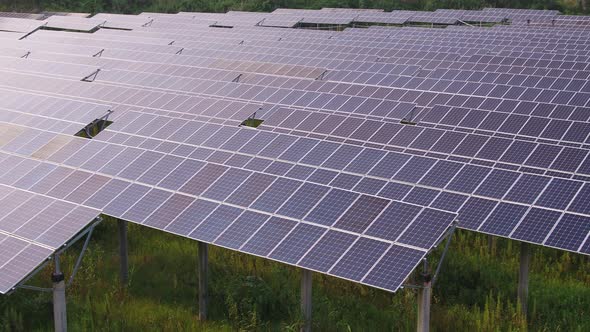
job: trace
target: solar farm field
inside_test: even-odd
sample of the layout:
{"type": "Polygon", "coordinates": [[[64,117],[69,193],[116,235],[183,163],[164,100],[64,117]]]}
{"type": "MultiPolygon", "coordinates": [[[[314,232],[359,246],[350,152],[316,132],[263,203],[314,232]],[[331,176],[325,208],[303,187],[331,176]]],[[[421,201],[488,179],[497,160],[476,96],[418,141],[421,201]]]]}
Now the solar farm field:
{"type": "Polygon", "coordinates": [[[494,330],[554,329],[583,330],[587,327],[590,236],[590,17],[563,15],[559,11],[489,8],[480,10],[394,11],[329,8],[306,10],[280,8],[270,12],[107,14],[50,13],[30,14],[0,13],[0,292],[6,330],[48,329],[139,329],[160,323],[161,329],[332,330],[494,330]],[[52,293],[50,316],[42,319],[48,293],[52,293]]]}

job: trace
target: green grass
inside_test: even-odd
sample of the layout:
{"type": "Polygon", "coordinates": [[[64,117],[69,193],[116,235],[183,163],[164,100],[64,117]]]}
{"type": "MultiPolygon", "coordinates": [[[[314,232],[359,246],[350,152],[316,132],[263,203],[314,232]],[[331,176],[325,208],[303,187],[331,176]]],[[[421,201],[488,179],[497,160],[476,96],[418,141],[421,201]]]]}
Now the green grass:
{"type": "MultiPolygon", "coordinates": [[[[108,219],[97,228],[75,281],[67,291],[69,328],[73,331],[225,331],[248,330],[271,331],[295,331],[300,327],[299,296],[300,273],[297,268],[215,247],[210,247],[210,296],[209,321],[202,323],[197,320],[197,245],[194,241],[135,225],[129,227],[130,279],[127,289],[119,287],[117,223],[108,219]]],[[[515,302],[519,249],[516,242],[498,238],[490,253],[486,236],[465,231],[457,231],[434,290],[432,309],[432,330],[437,331],[589,331],[590,327],[590,264],[588,257],[535,246],[531,272],[528,327],[515,302]]],[[[415,290],[405,289],[393,294],[323,275],[314,274],[313,306],[314,328],[319,331],[415,331],[415,290]]],[[[9,296],[0,297],[0,331],[52,331],[51,294],[20,289],[9,296]]],[[[76,260],[79,243],[62,256],[62,264],[67,277],[76,260]]],[[[28,284],[50,287],[50,265],[28,284]]],[[[442,248],[433,254],[434,263],[442,248]]]]}

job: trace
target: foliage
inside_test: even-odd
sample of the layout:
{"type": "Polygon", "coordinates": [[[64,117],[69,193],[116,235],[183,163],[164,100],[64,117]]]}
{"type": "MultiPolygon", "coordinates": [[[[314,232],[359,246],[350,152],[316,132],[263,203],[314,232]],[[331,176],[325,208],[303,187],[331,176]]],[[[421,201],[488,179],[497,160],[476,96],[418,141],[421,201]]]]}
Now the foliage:
{"type": "MultiPolygon", "coordinates": [[[[129,227],[130,281],[126,288],[119,285],[117,229],[115,221],[107,219],[96,230],[75,281],[67,290],[69,328],[76,331],[92,330],[232,331],[257,330],[261,331],[298,330],[302,321],[299,310],[299,270],[286,265],[216,247],[210,247],[210,282],[209,321],[204,323],[197,321],[197,246],[194,241],[135,225],[129,227]]],[[[590,315],[590,261],[588,257],[546,248],[535,247],[531,271],[528,325],[515,300],[519,253],[517,242],[499,238],[490,249],[485,235],[460,230],[453,240],[434,289],[432,312],[432,328],[436,331],[589,331],[590,323],[586,318],[590,315]]],[[[323,275],[314,274],[313,309],[314,329],[322,331],[415,331],[416,295],[414,290],[405,289],[393,294],[323,275]]],[[[6,297],[0,297],[0,331],[52,331],[51,295],[22,289],[6,297]]],[[[77,244],[62,256],[62,264],[67,277],[75,262],[81,244],[77,244]]],[[[51,269],[48,265],[30,284],[49,287],[51,269]]],[[[431,264],[435,265],[443,246],[432,255],[431,264]]]]}

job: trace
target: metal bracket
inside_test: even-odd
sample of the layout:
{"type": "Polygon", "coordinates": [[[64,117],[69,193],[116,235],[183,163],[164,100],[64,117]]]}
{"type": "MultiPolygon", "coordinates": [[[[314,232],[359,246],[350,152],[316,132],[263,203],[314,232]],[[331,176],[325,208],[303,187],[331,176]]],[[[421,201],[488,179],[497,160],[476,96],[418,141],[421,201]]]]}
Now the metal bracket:
{"type": "Polygon", "coordinates": [[[101,70],[100,68],[94,72],[87,76],[81,79],[83,80],[80,81],[89,82],[93,82],[96,78],[98,74],[101,70]]]}
{"type": "Polygon", "coordinates": [[[465,25],[472,27],[474,27],[474,25],[473,25],[461,20],[459,20],[457,21],[465,25]]]}
{"type": "Polygon", "coordinates": [[[142,27],[148,27],[152,25],[150,24],[152,24],[154,20],[152,18],[151,20],[143,24],[142,27]]]}
{"type": "Polygon", "coordinates": [[[403,124],[411,125],[415,125],[416,123],[414,117],[415,107],[408,112],[409,117],[407,116],[401,119],[403,120],[399,121],[403,124]]]}
{"type": "Polygon", "coordinates": [[[113,111],[111,110],[107,110],[107,114],[106,114],[98,119],[95,120],[85,127],[84,126],[84,130],[86,134],[89,138],[93,138],[93,137],[89,130],[96,125],[101,121],[102,121],[101,126],[99,132],[103,131],[104,129],[105,123],[108,121],[109,115],[113,113],[113,111]]]}
{"type": "Polygon", "coordinates": [[[105,49],[104,48],[102,49],[98,52],[95,54],[91,56],[93,57],[101,57],[105,49]]]}
{"type": "Polygon", "coordinates": [[[445,258],[451,241],[457,226],[457,223],[456,218],[447,232],[447,237],[446,235],[447,240],[443,252],[439,261],[431,282],[431,287],[434,286],[445,258]]]}
{"type": "MultiPolygon", "coordinates": [[[[76,242],[81,238],[86,236],[86,239],[82,249],[79,255],[75,266],[71,276],[68,282],[68,286],[71,284],[76,274],[80,264],[81,264],[82,258],[87,248],[90,238],[95,227],[104,220],[99,215],[95,220],[86,230],[82,232],[72,239],[69,243],[72,244],[76,242]]],[[[28,281],[41,270],[46,266],[51,259],[51,257],[41,265],[32,273],[19,285],[15,286],[15,290],[17,288],[43,292],[53,292],[53,288],[46,288],[24,284],[28,281]]],[[[71,246],[67,243],[65,246],[55,252],[53,256],[58,255],[58,256],[71,246]]]]}
{"type": "MultiPolygon", "coordinates": [[[[457,226],[457,222],[455,219],[452,224],[445,234],[447,235],[441,238],[447,238],[447,243],[446,241],[445,247],[442,254],[435,271],[433,275],[430,274],[428,270],[428,263],[426,257],[424,258],[423,263],[423,270],[421,274],[422,278],[429,278],[431,288],[433,287],[436,281],[447,253],[452,238],[457,226]]],[[[421,289],[425,287],[421,285],[408,284],[404,284],[403,287],[406,288],[417,289],[421,289]]]]}
{"type": "Polygon", "coordinates": [[[94,230],[94,226],[91,226],[86,236],[86,239],[78,257],[71,275],[67,282],[66,287],[69,287],[73,282],[85,253],[94,230]]]}

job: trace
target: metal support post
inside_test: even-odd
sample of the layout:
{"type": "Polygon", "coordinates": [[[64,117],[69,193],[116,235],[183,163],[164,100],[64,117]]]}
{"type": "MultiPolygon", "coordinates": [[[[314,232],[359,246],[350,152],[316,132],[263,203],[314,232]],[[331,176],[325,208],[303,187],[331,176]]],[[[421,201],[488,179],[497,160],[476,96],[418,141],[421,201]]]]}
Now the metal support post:
{"type": "Polygon", "coordinates": [[[64,274],[61,272],[60,267],[59,255],[55,253],[54,258],[54,265],[55,269],[52,275],[53,289],[53,303],[54,323],[54,327],[56,332],[67,332],[67,318],[65,288],[66,288],[64,274]]]}
{"type": "Polygon", "coordinates": [[[520,303],[522,312],[526,317],[527,311],[528,287],[529,277],[528,279],[529,271],[529,267],[531,258],[530,245],[524,242],[521,242],[520,249],[520,266],[519,270],[518,291],[518,300],[520,303]]]}
{"type": "Polygon", "coordinates": [[[199,314],[198,318],[202,321],[206,320],[207,316],[208,292],[208,247],[207,243],[202,242],[198,242],[198,268],[199,288],[198,292],[199,302],[199,314]]]}
{"type": "Polygon", "coordinates": [[[118,221],[119,235],[119,239],[120,271],[120,282],[122,286],[127,286],[129,278],[128,257],[128,247],[127,230],[128,224],[127,226],[127,221],[119,219],[118,221]]]}
{"type": "Polygon", "coordinates": [[[302,269],[301,284],[301,309],[304,321],[304,323],[301,329],[301,332],[310,332],[312,323],[312,271],[306,269],[302,269]]]}
{"type": "Polygon", "coordinates": [[[418,291],[417,316],[417,332],[428,332],[430,323],[430,310],[431,302],[432,286],[431,284],[432,278],[428,268],[427,260],[424,260],[424,269],[421,275],[422,280],[422,284],[418,291]]]}

